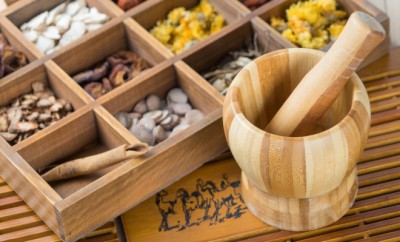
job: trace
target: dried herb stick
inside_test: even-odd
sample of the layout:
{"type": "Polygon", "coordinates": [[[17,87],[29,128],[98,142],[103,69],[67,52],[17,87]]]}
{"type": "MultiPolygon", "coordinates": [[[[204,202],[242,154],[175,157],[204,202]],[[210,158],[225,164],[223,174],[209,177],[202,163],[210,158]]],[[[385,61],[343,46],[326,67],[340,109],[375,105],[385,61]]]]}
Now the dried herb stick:
{"type": "Polygon", "coordinates": [[[95,155],[66,162],[54,168],[42,175],[42,178],[46,181],[52,181],[61,180],[83,175],[90,174],[128,159],[143,155],[149,150],[147,144],[139,143],[134,145],[122,145],[118,147],[102,153],[95,155]]]}

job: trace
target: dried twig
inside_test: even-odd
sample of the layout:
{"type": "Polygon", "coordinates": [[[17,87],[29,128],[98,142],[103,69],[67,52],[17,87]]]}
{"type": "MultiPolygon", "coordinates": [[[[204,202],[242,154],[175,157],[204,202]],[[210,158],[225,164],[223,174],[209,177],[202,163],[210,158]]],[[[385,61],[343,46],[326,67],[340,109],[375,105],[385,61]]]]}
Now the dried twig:
{"type": "Polygon", "coordinates": [[[52,181],[61,180],[83,175],[89,174],[118,163],[125,160],[145,154],[148,150],[147,144],[141,143],[136,144],[128,146],[129,145],[122,145],[118,147],[102,153],[95,155],[70,161],[67,162],[55,167],[41,176],[46,181],[52,181]]]}

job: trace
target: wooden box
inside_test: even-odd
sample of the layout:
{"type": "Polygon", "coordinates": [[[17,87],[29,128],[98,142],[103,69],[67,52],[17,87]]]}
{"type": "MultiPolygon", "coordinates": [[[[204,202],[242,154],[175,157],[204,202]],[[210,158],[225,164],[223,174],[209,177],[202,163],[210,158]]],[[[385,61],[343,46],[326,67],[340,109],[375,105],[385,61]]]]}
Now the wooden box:
{"type": "MultiPolygon", "coordinates": [[[[149,0],[128,11],[123,11],[110,0],[87,0],[89,6],[93,6],[110,16],[110,20],[100,28],[49,55],[44,54],[25,38],[19,27],[24,22],[64,1],[20,0],[0,14],[0,28],[11,44],[26,54],[31,63],[0,80],[0,105],[4,105],[20,95],[30,91],[32,82],[39,81],[46,82],[56,95],[70,101],[75,111],[51,126],[12,147],[0,137],[0,175],[46,223],[63,240],[72,241],[133,207],[202,165],[227,149],[222,126],[222,106],[224,97],[199,74],[215,65],[229,51],[241,48],[246,38],[251,37],[256,33],[259,45],[267,52],[291,46],[264,21],[272,11],[277,11],[289,1],[272,1],[252,12],[235,0],[208,0],[225,17],[227,25],[219,32],[214,34],[178,55],[174,55],[148,32],[157,20],[163,19],[171,9],[179,6],[192,7],[199,1],[149,0]],[[130,110],[135,103],[153,92],[164,97],[169,89],[178,86],[184,89],[193,105],[205,113],[204,119],[151,149],[144,157],[136,158],[90,175],[59,183],[46,183],[35,170],[58,161],[95,154],[125,144],[135,143],[137,139],[112,116],[119,112],[130,110]],[[116,51],[129,49],[134,51],[150,63],[152,67],[133,79],[96,100],[89,95],[73,80],[71,76],[94,65],[116,51]]],[[[348,6],[360,8],[365,2],[355,0],[348,6]]],[[[381,13],[374,15],[388,18],[381,13]]],[[[365,8],[370,11],[370,5],[365,8]]]]}

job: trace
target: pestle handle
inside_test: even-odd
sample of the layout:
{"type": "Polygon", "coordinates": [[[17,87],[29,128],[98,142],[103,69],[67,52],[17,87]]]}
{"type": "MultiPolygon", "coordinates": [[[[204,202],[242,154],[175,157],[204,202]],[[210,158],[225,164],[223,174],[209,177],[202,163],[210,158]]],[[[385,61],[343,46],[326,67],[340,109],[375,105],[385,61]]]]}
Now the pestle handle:
{"type": "Polygon", "coordinates": [[[352,14],[341,34],[323,58],[305,75],[301,81],[281,107],[268,125],[265,130],[272,133],[285,136],[300,136],[307,135],[316,122],[329,108],[335,100],[350,77],[363,60],[385,37],[385,30],[374,18],[363,12],[357,11],[352,14]]]}

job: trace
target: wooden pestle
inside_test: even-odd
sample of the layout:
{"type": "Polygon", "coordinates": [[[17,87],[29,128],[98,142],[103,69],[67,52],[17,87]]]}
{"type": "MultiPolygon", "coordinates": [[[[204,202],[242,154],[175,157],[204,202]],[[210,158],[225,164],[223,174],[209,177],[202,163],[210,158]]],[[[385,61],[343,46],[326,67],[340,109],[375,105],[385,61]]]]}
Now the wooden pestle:
{"type": "MultiPolygon", "coordinates": [[[[284,136],[301,136],[308,135],[317,121],[329,108],[335,100],[350,77],[363,60],[385,37],[385,29],[374,18],[363,12],[357,11],[351,15],[345,27],[339,37],[325,55],[304,77],[272,119],[265,129],[268,132],[284,136]]],[[[307,61],[305,60],[296,60],[299,61],[307,61]]]]}

